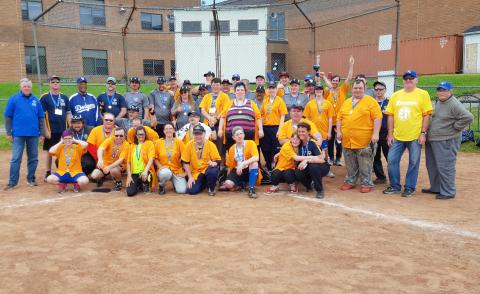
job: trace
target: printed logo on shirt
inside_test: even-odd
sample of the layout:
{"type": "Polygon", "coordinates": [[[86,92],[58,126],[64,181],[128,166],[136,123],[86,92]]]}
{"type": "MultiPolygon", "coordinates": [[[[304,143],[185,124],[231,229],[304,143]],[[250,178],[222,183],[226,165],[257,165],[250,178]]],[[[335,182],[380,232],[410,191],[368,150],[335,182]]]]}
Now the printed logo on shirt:
{"type": "Polygon", "coordinates": [[[38,106],[37,105],[37,104],[36,100],[32,100],[31,106],[32,105],[34,107],[38,106]]]}
{"type": "Polygon", "coordinates": [[[409,107],[401,107],[398,112],[398,116],[401,121],[405,121],[409,119],[410,118],[411,110],[409,107]]]}
{"type": "Polygon", "coordinates": [[[79,113],[91,111],[90,110],[97,108],[95,104],[88,104],[86,105],[76,105],[74,109],[75,109],[75,112],[79,113]]]}

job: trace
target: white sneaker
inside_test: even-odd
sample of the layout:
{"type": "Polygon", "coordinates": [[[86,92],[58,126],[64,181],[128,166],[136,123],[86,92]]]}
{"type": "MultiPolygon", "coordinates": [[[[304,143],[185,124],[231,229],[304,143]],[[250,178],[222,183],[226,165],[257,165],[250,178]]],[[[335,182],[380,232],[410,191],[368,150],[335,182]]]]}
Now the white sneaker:
{"type": "Polygon", "coordinates": [[[331,171],[329,171],[329,174],[328,172],[327,177],[332,178],[336,177],[335,176],[335,174],[331,171]]]}

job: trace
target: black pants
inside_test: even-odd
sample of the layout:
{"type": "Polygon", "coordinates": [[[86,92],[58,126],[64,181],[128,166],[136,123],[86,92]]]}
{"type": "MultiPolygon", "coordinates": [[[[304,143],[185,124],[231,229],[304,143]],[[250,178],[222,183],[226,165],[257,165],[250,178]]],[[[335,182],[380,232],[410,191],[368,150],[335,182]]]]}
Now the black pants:
{"type": "Polygon", "coordinates": [[[149,173],[147,180],[146,182],[142,181],[141,174],[132,174],[132,181],[126,190],[127,194],[127,196],[131,197],[136,195],[139,191],[143,191],[143,187],[145,186],[150,187],[149,179],[151,178],[151,174],[149,173]]]}
{"type": "Polygon", "coordinates": [[[278,186],[280,182],[286,182],[287,184],[291,184],[295,183],[296,180],[295,175],[295,170],[291,169],[289,169],[282,171],[276,169],[272,171],[271,176],[271,185],[278,186]]]}
{"type": "Polygon", "coordinates": [[[334,128],[332,128],[332,134],[331,138],[328,142],[328,153],[329,159],[334,160],[340,160],[342,155],[342,147],[341,143],[338,143],[336,139],[336,129],[334,128]],[[336,147],[336,155],[334,158],[334,147],[336,147]]]}
{"type": "Polygon", "coordinates": [[[96,166],[96,162],[94,158],[87,152],[82,156],[81,161],[82,170],[87,176],[91,174],[95,168],[96,166]]]}
{"type": "Polygon", "coordinates": [[[155,128],[155,130],[160,138],[164,138],[165,137],[164,134],[163,130],[165,125],[166,124],[157,124],[155,128]]]}
{"type": "Polygon", "coordinates": [[[308,163],[306,170],[295,170],[295,178],[300,182],[308,189],[310,189],[312,180],[314,183],[314,187],[317,192],[323,191],[322,178],[328,174],[330,167],[327,163],[308,163]]]}
{"type": "Polygon", "coordinates": [[[376,152],[375,157],[374,155],[373,169],[377,179],[386,179],[386,176],[384,172],[382,163],[381,158],[381,156],[382,152],[386,160],[388,160],[388,156],[389,148],[387,141],[387,135],[386,133],[384,134],[380,134],[376,152]]]}
{"type": "Polygon", "coordinates": [[[278,130],[278,126],[263,126],[264,134],[264,138],[260,139],[260,144],[261,150],[265,160],[267,170],[272,170],[272,166],[274,155],[279,151],[280,145],[276,136],[278,130]]]}

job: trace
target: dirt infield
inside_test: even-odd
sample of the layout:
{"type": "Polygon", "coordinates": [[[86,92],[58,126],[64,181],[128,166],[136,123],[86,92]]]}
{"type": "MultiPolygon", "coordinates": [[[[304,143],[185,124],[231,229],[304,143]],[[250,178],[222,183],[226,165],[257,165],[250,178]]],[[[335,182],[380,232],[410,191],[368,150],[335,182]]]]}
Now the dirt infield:
{"type": "MultiPolygon", "coordinates": [[[[79,194],[55,194],[56,188],[42,183],[39,187],[27,187],[24,180],[26,159],[23,164],[21,185],[12,192],[0,192],[0,293],[315,293],[480,293],[480,202],[478,188],[480,169],[480,155],[461,154],[458,166],[458,198],[452,201],[441,201],[420,193],[409,199],[381,194],[382,185],[367,195],[354,191],[342,192],[338,190],[344,174],[344,167],[335,167],[336,179],[325,179],[326,199],[318,201],[309,193],[266,196],[262,192],[257,200],[248,199],[243,193],[218,193],[216,197],[203,195],[196,197],[152,194],[129,198],[122,192],[104,194],[85,191],[79,194]]],[[[1,152],[4,177],[0,182],[2,188],[6,183],[10,153],[1,152]]],[[[418,188],[426,187],[427,177],[423,163],[418,188]]],[[[41,167],[36,175],[44,175],[41,167]]]]}

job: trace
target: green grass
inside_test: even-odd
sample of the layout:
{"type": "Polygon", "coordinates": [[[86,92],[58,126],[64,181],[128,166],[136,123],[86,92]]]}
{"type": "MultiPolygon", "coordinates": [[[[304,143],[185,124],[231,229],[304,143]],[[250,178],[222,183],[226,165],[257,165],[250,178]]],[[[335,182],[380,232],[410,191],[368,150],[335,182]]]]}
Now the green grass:
{"type": "MultiPolygon", "coordinates": [[[[480,86],[480,74],[455,74],[453,75],[441,75],[419,76],[418,87],[423,88],[428,91],[433,100],[436,95],[436,85],[443,81],[447,81],[451,82],[454,87],[453,91],[456,96],[470,94],[476,94],[480,95],[480,88],[454,88],[457,86],[480,86]],[[424,86],[434,86],[432,87],[426,87],[424,86]]],[[[402,87],[403,81],[401,77],[397,79],[397,86],[402,87]]]]}

